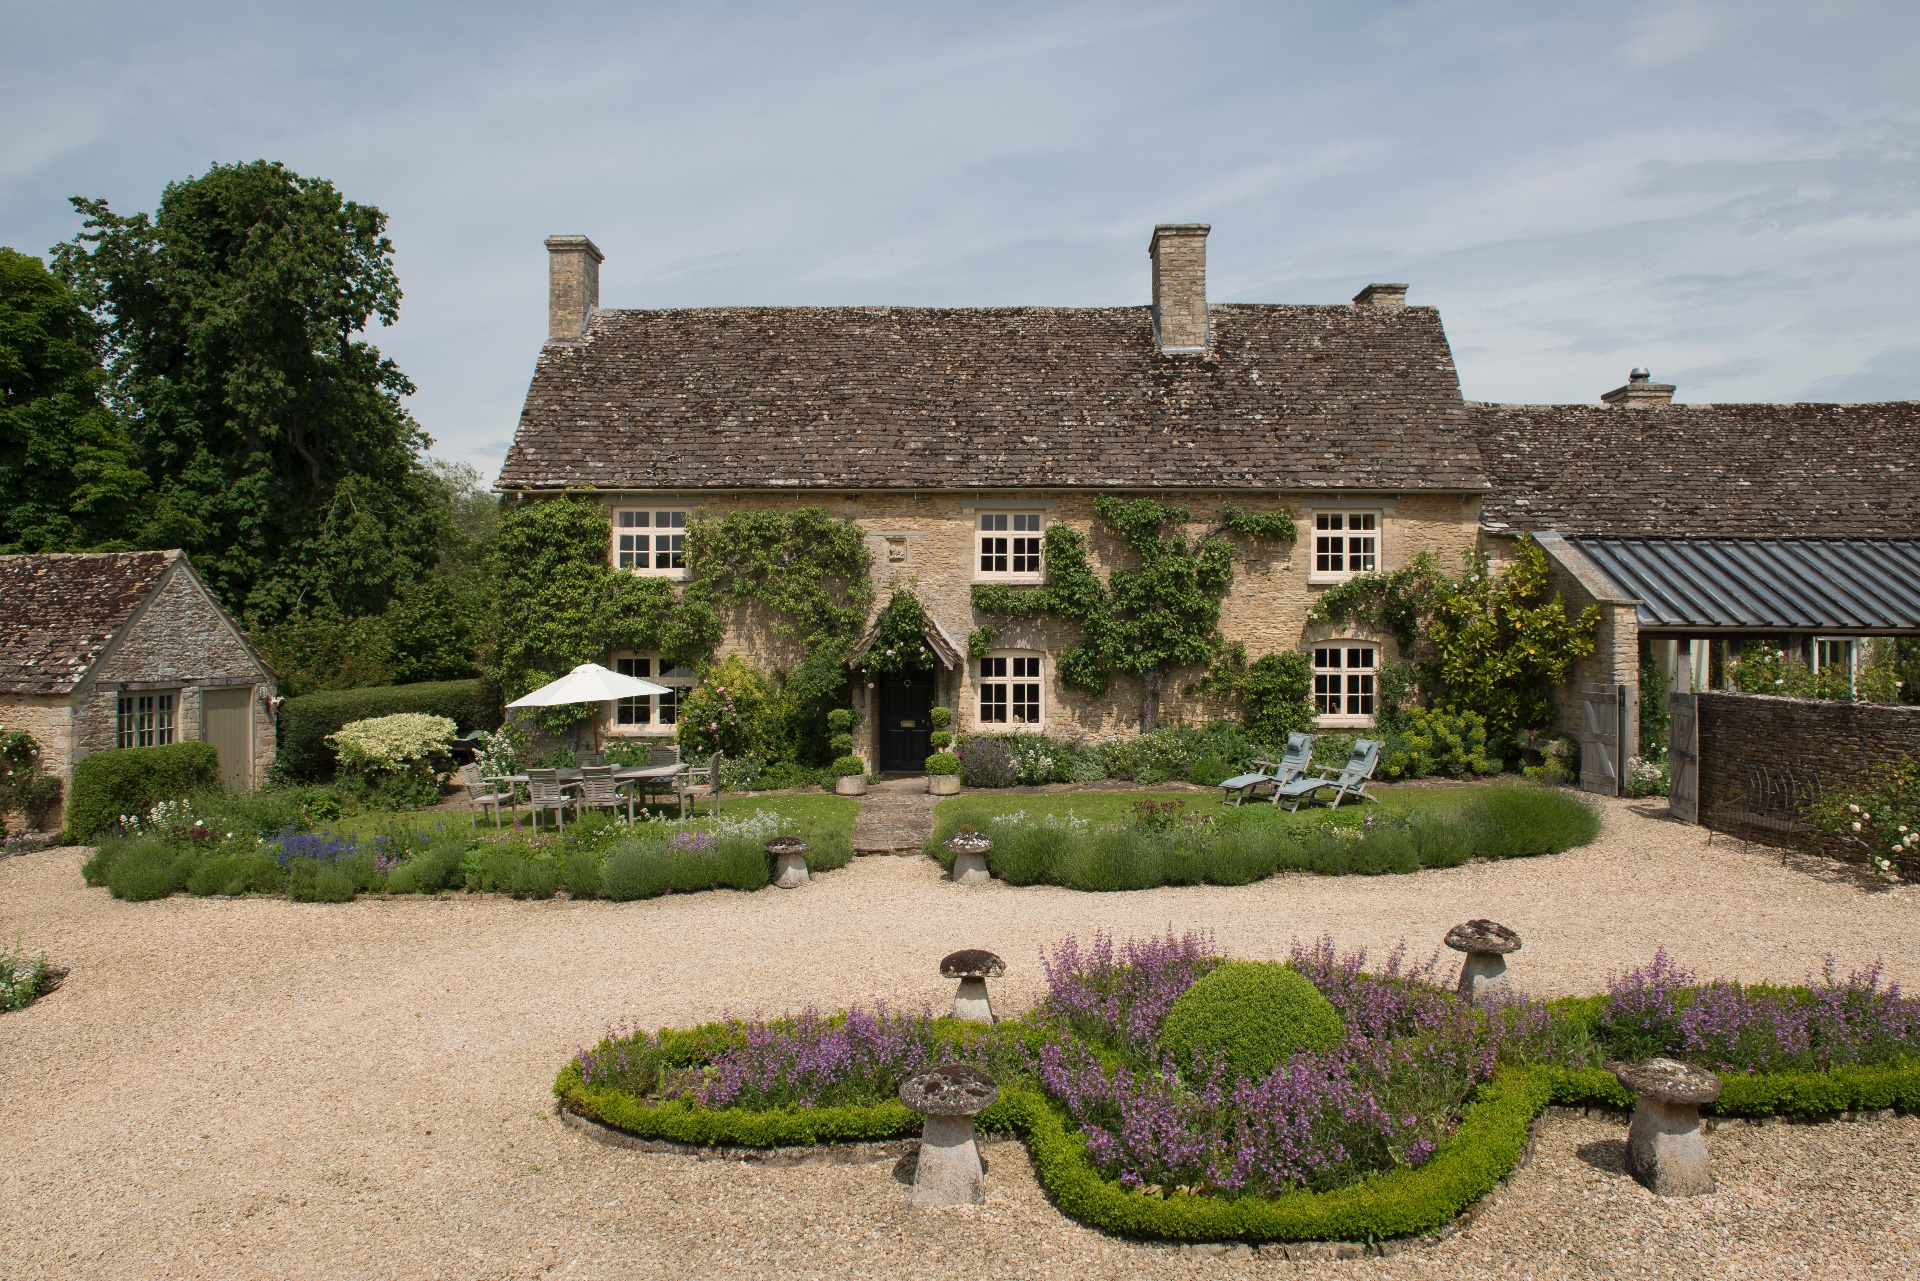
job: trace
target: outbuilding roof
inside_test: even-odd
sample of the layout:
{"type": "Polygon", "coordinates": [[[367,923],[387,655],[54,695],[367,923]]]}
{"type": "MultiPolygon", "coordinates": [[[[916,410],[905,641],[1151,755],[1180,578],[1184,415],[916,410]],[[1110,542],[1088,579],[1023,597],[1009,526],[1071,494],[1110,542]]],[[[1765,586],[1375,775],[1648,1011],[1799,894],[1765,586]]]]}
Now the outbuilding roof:
{"type": "Polygon", "coordinates": [[[1788,540],[1579,538],[1570,541],[1628,598],[1638,600],[1637,615],[1641,628],[1692,630],[1882,632],[1920,630],[1920,539],[1874,540],[1792,539],[1788,540]]]}
{"type": "Polygon", "coordinates": [[[1485,481],[1440,318],[1432,307],[1215,305],[1209,307],[1210,349],[1199,357],[1160,354],[1147,307],[1075,309],[767,308],[597,311],[581,340],[545,345],[499,483],[501,490],[1042,487],[1399,490],[1480,490],[1485,481]]]}
{"type": "Polygon", "coordinates": [[[55,695],[70,693],[182,553],[176,550],[116,553],[0,555],[0,692],[55,695]]]}
{"type": "Polygon", "coordinates": [[[1493,489],[1482,505],[1483,520],[1495,528],[1557,530],[1563,534],[1644,538],[1920,538],[1920,401],[1865,404],[1699,404],[1637,409],[1567,405],[1482,405],[1474,408],[1481,457],[1493,489]]]}

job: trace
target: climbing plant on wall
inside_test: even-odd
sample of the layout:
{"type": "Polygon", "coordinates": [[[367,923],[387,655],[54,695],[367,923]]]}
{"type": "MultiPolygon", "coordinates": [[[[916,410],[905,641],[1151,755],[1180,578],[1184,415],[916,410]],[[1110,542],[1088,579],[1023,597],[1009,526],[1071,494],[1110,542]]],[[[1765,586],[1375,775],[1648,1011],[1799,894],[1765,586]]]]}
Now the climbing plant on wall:
{"type": "Polygon", "coordinates": [[[1145,499],[1124,500],[1106,494],[1095,499],[1095,512],[1107,530],[1122,540],[1138,564],[1115,568],[1103,582],[1089,563],[1086,538],[1063,524],[1050,525],[1044,538],[1049,580],[1045,586],[1027,588],[998,584],[975,586],[972,603],[983,613],[999,616],[1048,615],[1078,624],[1083,641],[1062,655],[1057,666],[1063,682],[1091,693],[1104,693],[1114,672],[1138,676],[1142,683],[1140,720],[1143,733],[1157,727],[1164,680],[1175,668],[1212,663],[1224,644],[1218,628],[1221,603],[1231,583],[1236,547],[1228,535],[1283,541],[1297,536],[1296,524],[1288,513],[1252,514],[1227,505],[1221,520],[1190,541],[1184,532],[1190,511],[1145,499]]]}
{"type": "MultiPolygon", "coordinates": [[[[617,571],[609,562],[611,531],[608,515],[593,495],[584,492],[512,506],[503,518],[495,565],[498,584],[496,680],[509,701],[584,662],[604,660],[609,650],[657,651],[667,664],[704,665],[726,632],[723,611],[754,601],[776,612],[776,629],[805,646],[808,657],[786,682],[788,695],[806,705],[833,697],[845,681],[845,657],[857,637],[871,600],[870,555],[859,527],[811,506],[790,513],[752,512],[693,522],[687,537],[689,576],[684,582],[617,571]]],[[[551,730],[582,722],[594,713],[589,704],[543,710],[538,719],[551,730]]]]}
{"type": "Polygon", "coordinates": [[[1464,574],[1451,578],[1426,556],[1400,571],[1359,576],[1324,593],[1309,612],[1310,623],[1354,619],[1370,621],[1394,632],[1433,705],[1481,714],[1492,731],[1509,735],[1544,726],[1551,717],[1551,689],[1568,680],[1574,661],[1594,652],[1600,610],[1592,604],[1570,619],[1563,599],[1550,588],[1548,557],[1536,541],[1522,535],[1512,562],[1495,571],[1484,555],[1470,554],[1464,574]]]}
{"type": "Polygon", "coordinates": [[[902,589],[894,592],[876,619],[873,643],[853,661],[870,678],[905,671],[920,671],[932,666],[934,656],[925,638],[929,624],[924,607],[914,592],[902,589]]]}

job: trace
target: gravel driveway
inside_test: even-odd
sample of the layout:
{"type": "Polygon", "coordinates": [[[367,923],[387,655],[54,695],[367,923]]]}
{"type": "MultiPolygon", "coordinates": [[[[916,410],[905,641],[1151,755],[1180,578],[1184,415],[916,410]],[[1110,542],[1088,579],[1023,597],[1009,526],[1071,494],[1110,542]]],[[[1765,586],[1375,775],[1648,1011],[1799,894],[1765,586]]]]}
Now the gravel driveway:
{"type": "Polygon", "coordinates": [[[1611,802],[1601,841],[1563,856],[1382,878],[1283,877],[1254,886],[1086,895],[1053,888],[954,888],[926,858],[865,858],[799,892],[709,893],[622,904],[451,896],[319,906],[260,899],[121,903],[82,885],[72,848],[0,859],[0,933],[73,968],[64,988],[26,1011],[0,1016],[0,1278],[718,1276],[894,1277],[1427,1276],[1910,1276],[1920,1269],[1920,1118],[1812,1126],[1727,1124],[1711,1140],[1722,1190],[1709,1197],[1660,1204],[1618,1172],[1623,1127],[1606,1116],[1549,1118],[1529,1165],[1472,1227],[1433,1252],[1341,1263],[1202,1257],[1102,1237],[1068,1222],[1045,1202],[1017,1143],[992,1146],[987,1207],[914,1216],[888,1164],[779,1169],[619,1150],[591,1142],[554,1119],[549,1084],[563,1056],[620,1020],[650,1026],[872,1000],[944,1004],[936,959],[959,946],[988,946],[1012,962],[998,995],[1010,1009],[1038,991],[1037,948],[1070,933],[1209,929],[1238,956],[1281,956],[1294,935],[1429,953],[1450,924],[1491,915],[1524,935],[1515,975],[1541,994],[1595,991],[1609,969],[1643,962],[1658,944],[1703,974],[1798,981],[1830,950],[1844,968],[1880,955],[1903,984],[1920,984],[1920,890],[1871,890],[1819,863],[1793,864],[1667,822],[1646,802],[1611,802]]]}

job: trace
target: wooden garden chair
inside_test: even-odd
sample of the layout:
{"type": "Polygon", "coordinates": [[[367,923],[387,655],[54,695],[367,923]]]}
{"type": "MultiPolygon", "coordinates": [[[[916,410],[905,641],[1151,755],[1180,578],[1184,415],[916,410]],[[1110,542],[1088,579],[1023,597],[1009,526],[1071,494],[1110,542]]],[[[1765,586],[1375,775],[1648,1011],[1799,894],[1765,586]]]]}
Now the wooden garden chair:
{"type": "Polygon", "coordinates": [[[682,820],[693,816],[693,807],[702,799],[709,800],[710,814],[717,816],[722,757],[717,751],[704,766],[691,767],[675,777],[676,790],[682,820]]]}
{"type": "Polygon", "coordinates": [[[531,768],[525,771],[530,793],[529,805],[533,813],[536,835],[539,830],[539,814],[544,811],[553,812],[560,831],[564,834],[564,812],[577,806],[576,798],[566,791],[559,779],[557,768],[531,768]]]}
{"type": "Polygon", "coordinates": [[[496,827],[502,826],[499,811],[503,804],[512,805],[516,802],[515,791],[512,785],[507,785],[502,791],[484,777],[480,766],[476,762],[460,766],[459,772],[476,827],[478,814],[491,807],[496,827]]]}
{"type": "Polygon", "coordinates": [[[614,777],[615,767],[603,765],[582,767],[578,803],[578,809],[605,809],[617,813],[623,803],[626,807],[629,823],[633,820],[631,793],[623,794],[614,777]]]}

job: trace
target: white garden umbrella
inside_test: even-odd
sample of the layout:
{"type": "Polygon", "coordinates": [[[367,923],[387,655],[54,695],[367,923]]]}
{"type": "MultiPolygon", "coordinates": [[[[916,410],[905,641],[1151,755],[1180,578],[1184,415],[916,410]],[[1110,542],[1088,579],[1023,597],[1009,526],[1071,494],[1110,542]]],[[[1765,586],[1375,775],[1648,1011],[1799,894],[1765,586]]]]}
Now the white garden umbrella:
{"type": "MultiPolygon", "coordinates": [[[[584,663],[574,668],[570,673],[507,704],[509,708],[541,707],[582,703],[598,703],[633,697],[645,697],[671,693],[668,688],[642,679],[617,673],[595,663],[584,663]]],[[[594,742],[598,743],[598,717],[594,721],[594,742]]]]}
{"type": "Polygon", "coordinates": [[[595,663],[584,663],[574,668],[570,673],[507,704],[509,708],[539,707],[591,702],[603,702],[632,697],[655,696],[671,692],[668,688],[639,678],[619,674],[595,663]]]}

